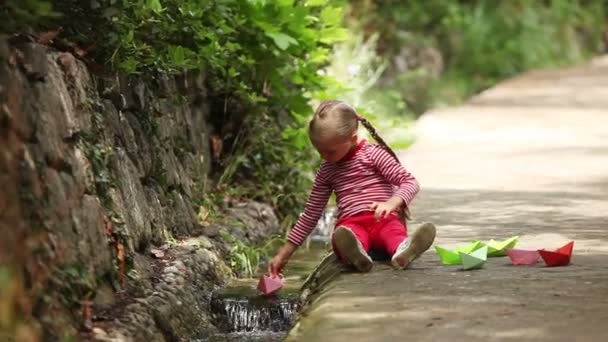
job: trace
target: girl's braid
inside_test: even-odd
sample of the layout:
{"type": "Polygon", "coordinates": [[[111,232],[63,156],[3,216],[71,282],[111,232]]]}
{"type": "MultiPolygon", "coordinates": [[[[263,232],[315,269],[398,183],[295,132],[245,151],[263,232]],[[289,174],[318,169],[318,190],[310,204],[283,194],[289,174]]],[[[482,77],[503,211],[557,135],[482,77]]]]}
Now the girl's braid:
{"type": "Polygon", "coordinates": [[[358,115],[358,119],[361,123],[368,131],[373,138],[399,163],[401,163],[400,162],[397,156],[394,152],[388,145],[379,135],[376,130],[368,120],[358,115]]]}

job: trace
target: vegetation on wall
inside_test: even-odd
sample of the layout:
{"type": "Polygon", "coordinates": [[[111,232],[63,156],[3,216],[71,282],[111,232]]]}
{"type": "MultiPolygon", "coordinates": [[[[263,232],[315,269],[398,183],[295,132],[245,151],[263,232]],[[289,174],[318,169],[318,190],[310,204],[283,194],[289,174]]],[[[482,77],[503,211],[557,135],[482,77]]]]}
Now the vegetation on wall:
{"type": "Polygon", "coordinates": [[[179,74],[189,70],[204,71],[212,102],[213,137],[221,141],[213,152],[220,157],[215,172],[222,190],[231,192],[231,196],[271,200],[285,222],[291,222],[297,216],[309,185],[310,162],[316,157],[308,145],[302,122],[311,112],[310,102],[313,98],[328,96],[327,90],[336,84],[328,77],[318,72],[328,61],[334,43],[344,39],[347,33],[342,26],[342,1],[328,0],[295,1],[291,0],[270,1],[260,0],[239,1],[233,0],[206,1],[190,0],[102,0],[87,2],[71,0],[46,1],[38,0],[17,1],[9,0],[7,7],[0,11],[3,30],[39,33],[54,32],[86,54],[85,59],[103,68],[129,74],[151,75],[155,72],[179,74]]]}

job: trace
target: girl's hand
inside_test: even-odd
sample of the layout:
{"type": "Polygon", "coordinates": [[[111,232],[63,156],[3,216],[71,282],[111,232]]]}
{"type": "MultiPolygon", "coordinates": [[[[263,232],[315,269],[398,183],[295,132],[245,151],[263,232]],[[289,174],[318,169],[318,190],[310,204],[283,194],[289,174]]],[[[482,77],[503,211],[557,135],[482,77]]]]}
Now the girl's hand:
{"type": "Polygon", "coordinates": [[[291,256],[297,248],[297,246],[290,242],[287,242],[279,251],[270,261],[268,265],[268,273],[272,276],[277,276],[279,275],[291,256]]]}
{"type": "Polygon", "coordinates": [[[278,254],[270,260],[268,267],[268,273],[272,276],[279,276],[279,275],[286,264],[287,264],[288,260],[279,254],[278,254]]]}
{"type": "Polygon", "coordinates": [[[385,202],[373,202],[370,206],[370,210],[374,211],[375,216],[376,220],[384,219],[386,217],[403,205],[403,200],[398,197],[392,197],[385,202]]]}

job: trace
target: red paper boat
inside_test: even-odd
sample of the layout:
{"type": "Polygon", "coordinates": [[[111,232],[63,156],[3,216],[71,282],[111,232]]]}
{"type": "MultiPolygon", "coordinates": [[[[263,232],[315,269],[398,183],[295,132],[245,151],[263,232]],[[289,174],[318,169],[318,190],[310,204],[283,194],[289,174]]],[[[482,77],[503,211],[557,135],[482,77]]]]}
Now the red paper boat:
{"type": "Polygon", "coordinates": [[[574,242],[573,240],[555,251],[538,250],[538,252],[545,262],[547,266],[564,266],[570,263],[574,242]]]}
{"type": "Polygon", "coordinates": [[[540,253],[536,250],[511,249],[507,249],[506,252],[511,261],[513,265],[530,265],[538,262],[540,258],[540,253]]]}
{"type": "Polygon", "coordinates": [[[277,276],[272,276],[264,275],[260,277],[260,279],[257,288],[261,293],[267,296],[273,295],[277,292],[283,287],[283,283],[281,278],[277,276]]]}

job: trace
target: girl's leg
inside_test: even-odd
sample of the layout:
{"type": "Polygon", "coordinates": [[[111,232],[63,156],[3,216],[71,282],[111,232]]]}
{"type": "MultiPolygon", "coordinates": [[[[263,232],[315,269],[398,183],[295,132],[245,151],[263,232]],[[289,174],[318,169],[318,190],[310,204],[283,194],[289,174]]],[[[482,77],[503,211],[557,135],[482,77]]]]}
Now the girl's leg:
{"type": "Polygon", "coordinates": [[[368,272],[373,267],[373,262],[367,253],[370,247],[370,239],[369,234],[364,227],[351,220],[347,219],[338,223],[338,224],[332,235],[332,246],[334,251],[343,262],[346,262],[351,264],[361,272],[368,272]]]}
{"type": "Polygon", "coordinates": [[[416,259],[432,245],[436,234],[436,227],[431,223],[424,223],[409,237],[404,239],[397,247],[392,257],[391,262],[394,267],[398,269],[403,269],[408,267],[410,263],[416,259]]]}
{"type": "Polygon", "coordinates": [[[426,223],[422,225],[410,236],[408,237],[407,228],[397,215],[391,215],[379,223],[373,230],[371,236],[372,248],[382,248],[392,256],[391,261],[394,267],[400,269],[406,268],[411,262],[417,258],[430,247],[434,240],[436,231],[434,225],[430,223],[426,223]]]}

